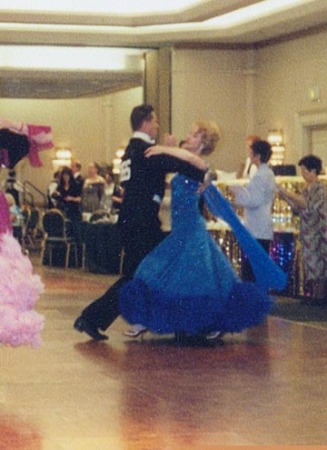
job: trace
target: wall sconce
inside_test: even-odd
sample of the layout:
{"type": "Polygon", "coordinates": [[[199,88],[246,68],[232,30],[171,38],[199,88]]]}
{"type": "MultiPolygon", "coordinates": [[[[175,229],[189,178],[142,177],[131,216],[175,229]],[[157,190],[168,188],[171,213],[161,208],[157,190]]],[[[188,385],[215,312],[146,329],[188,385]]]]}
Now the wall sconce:
{"type": "Polygon", "coordinates": [[[312,86],[309,90],[309,97],[312,102],[320,102],[320,87],[318,86],[312,86]]]}
{"type": "Polygon", "coordinates": [[[60,148],[56,149],[56,158],[52,160],[52,165],[53,163],[54,170],[58,170],[63,166],[70,166],[71,165],[72,153],[71,149],[67,148],[60,148]]]}
{"type": "Polygon", "coordinates": [[[280,130],[269,130],[267,139],[271,146],[272,151],[272,155],[270,160],[270,164],[274,166],[278,165],[282,165],[284,163],[285,155],[285,146],[283,143],[283,138],[282,131],[280,130]]]}

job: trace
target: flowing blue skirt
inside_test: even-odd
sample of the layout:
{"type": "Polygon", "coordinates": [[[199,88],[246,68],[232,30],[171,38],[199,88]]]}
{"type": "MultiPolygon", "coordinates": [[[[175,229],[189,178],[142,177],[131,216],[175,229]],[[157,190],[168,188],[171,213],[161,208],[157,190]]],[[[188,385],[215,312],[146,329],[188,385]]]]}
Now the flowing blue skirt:
{"type": "Polygon", "coordinates": [[[211,331],[232,332],[239,332],[247,328],[260,324],[265,318],[272,306],[272,301],[265,291],[254,284],[241,282],[227,258],[208,232],[202,225],[194,224],[191,230],[180,230],[173,232],[144,259],[138,268],[133,280],[129,282],[120,290],[120,306],[123,317],[131,324],[139,323],[156,333],[161,334],[184,332],[190,334],[207,333],[211,331]]]}

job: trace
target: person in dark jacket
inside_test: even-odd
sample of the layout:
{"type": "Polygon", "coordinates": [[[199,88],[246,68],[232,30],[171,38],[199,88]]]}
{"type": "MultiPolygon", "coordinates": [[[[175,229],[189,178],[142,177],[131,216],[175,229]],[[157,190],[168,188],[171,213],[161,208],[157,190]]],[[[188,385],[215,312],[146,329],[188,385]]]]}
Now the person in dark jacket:
{"type": "Polygon", "coordinates": [[[68,220],[73,221],[78,221],[82,219],[80,207],[81,197],[81,186],[75,181],[72,170],[68,167],[63,167],[61,171],[60,171],[58,183],[56,190],[52,193],[52,197],[57,201],[57,207],[62,210],[68,220]]]}
{"type": "MultiPolygon", "coordinates": [[[[132,278],[138,265],[142,260],[164,237],[159,218],[159,208],[164,195],[165,187],[165,177],[167,173],[176,172],[182,173],[198,181],[203,181],[205,172],[194,167],[189,164],[174,157],[166,155],[161,155],[155,158],[146,158],[143,153],[150,147],[154,145],[159,128],[159,124],[155,111],[151,105],[142,105],[134,108],[131,114],[131,125],[133,134],[123,157],[121,171],[121,184],[124,190],[124,197],[120,212],[118,225],[121,233],[121,240],[124,252],[123,276],[100,297],[87,306],[76,320],[74,326],[78,331],[86,333],[96,340],[103,340],[109,338],[98,330],[105,331],[120,314],[119,305],[119,291],[124,284],[132,278]]],[[[132,330],[129,335],[134,337],[139,331],[132,330]]]]}

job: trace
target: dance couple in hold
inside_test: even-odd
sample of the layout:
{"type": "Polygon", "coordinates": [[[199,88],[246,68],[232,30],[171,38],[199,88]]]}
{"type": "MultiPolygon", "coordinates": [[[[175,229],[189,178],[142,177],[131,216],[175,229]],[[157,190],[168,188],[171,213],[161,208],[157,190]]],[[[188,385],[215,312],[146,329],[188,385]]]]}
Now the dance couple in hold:
{"type": "Polygon", "coordinates": [[[75,328],[88,334],[95,340],[108,338],[99,332],[99,328],[104,331],[120,313],[133,326],[126,334],[133,338],[149,330],[157,334],[200,335],[210,340],[229,332],[238,332],[261,323],[272,307],[272,301],[267,292],[269,288],[282,289],[286,281],[285,275],[241,224],[229,204],[212,184],[202,185],[208,166],[203,158],[214,150],[219,139],[219,132],[216,124],[205,122],[196,122],[187,138],[184,148],[154,145],[152,140],[157,133],[149,134],[149,123],[157,122],[154,111],[150,108],[150,113],[141,120],[143,129],[136,129],[124,156],[122,178],[125,195],[119,220],[125,252],[125,275],[102,296],[85,309],[75,323],[75,328]],[[201,195],[213,214],[228,222],[250,260],[256,277],[256,283],[241,282],[227,258],[208,232],[199,205],[201,195]],[[177,172],[172,181],[172,232],[162,241],[158,219],[159,202],[163,198],[165,173],[177,172]],[[147,131],[143,127],[145,122],[148,126],[147,131]]]}

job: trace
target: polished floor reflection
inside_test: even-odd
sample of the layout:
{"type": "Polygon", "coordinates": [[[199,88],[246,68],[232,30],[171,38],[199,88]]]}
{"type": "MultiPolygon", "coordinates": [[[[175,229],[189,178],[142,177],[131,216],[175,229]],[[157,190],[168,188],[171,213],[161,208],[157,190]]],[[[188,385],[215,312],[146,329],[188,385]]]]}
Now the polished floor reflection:
{"type": "Polygon", "coordinates": [[[222,448],[226,446],[278,445],[285,449],[285,445],[327,445],[327,329],[316,325],[303,324],[270,317],[265,325],[239,335],[226,336],[224,346],[207,347],[195,346],[177,346],[171,336],[164,339],[147,333],[143,340],[132,341],[121,335],[126,326],[120,318],[112,326],[109,341],[98,343],[89,341],[86,336],[73,330],[72,325],[80,310],[107,287],[116,278],[79,271],[37,267],[46,285],[46,290],[37,309],[47,317],[43,336],[43,344],[40,349],[0,347],[0,450],[150,450],[177,449],[194,450],[222,448]]]}

